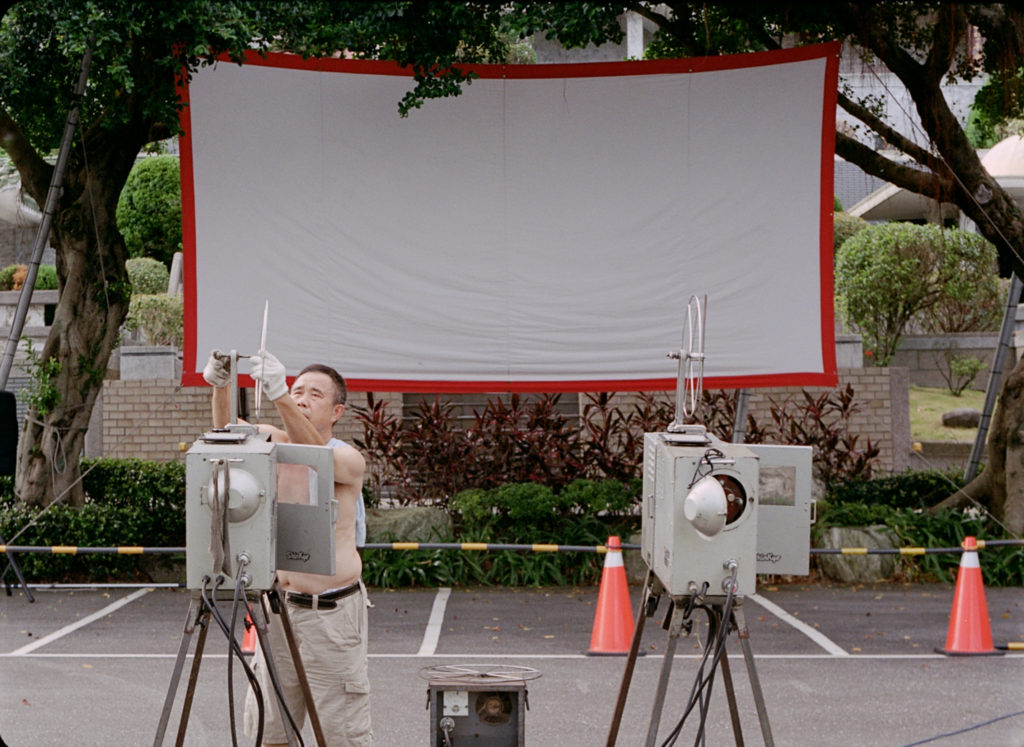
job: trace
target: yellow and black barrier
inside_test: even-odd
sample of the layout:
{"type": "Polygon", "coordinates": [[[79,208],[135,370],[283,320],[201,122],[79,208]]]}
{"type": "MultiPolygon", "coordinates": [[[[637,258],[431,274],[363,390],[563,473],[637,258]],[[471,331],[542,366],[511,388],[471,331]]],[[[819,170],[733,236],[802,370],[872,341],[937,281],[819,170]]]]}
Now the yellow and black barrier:
{"type": "MultiPolygon", "coordinates": [[[[606,545],[566,545],[539,543],[527,544],[513,544],[470,542],[419,542],[398,541],[387,543],[366,543],[361,550],[397,550],[401,551],[434,550],[544,552],[583,552],[603,554],[607,552],[606,545]]],[[[35,553],[73,555],[78,554],[109,554],[130,555],[153,554],[185,554],[186,547],[146,547],[142,546],[86,547],[66,545],[41,546],[7,545],[0,544],[0,553],[35,553]]],[[[917,547],[883,548],[848,547],[844,548],[810,548],[810,554],[833,554],[853,556],[883,554],[909,556],[932,554],[958,554],[964,551],[962,547],[945,547],[933,548],[917,547]]],[[[978,539],[977,549],[1011,546],[1024,546],[1024,539],[986,540],[978,539]]],[[[637,544],[621,544],[621,550],[639,550],[641,546],[637,544]]]]}
{"type": "Polygon", "coordinates": [[[134,546],[99,547],[86,547],[66,545],[38,546],[10,545],[0,545],[0,553],[32,553],[64,555],[105,554],[132,555],[155,554],[185,554],[186,547],[156,547],[134,546]]]}

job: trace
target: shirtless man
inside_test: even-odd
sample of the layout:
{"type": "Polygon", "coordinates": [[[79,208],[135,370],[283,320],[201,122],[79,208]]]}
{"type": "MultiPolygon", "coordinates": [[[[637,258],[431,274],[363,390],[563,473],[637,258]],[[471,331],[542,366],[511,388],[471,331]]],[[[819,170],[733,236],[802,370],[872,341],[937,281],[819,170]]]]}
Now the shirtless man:
{"type": "MultiPolygon", "coordinates": [[[[329,745],[372,746],[367,668],[367,596],[361,580],[362,563],[356,545],[357,510],[360,505],[365,462],[359,451],[333,437],[332,429],[344,411],[347,391],[344,380],[334,369],[316,363],[302,370],[288,391],[284,366],[270,353],[250,357],[253,378],[262,383],[264,396],[274,403],[285,429],[262,424],[256,427],[270,435],[271,441],[333,446],[334,453],[334,496],[339,505],[335,533],[335,576],[278,571],[277,578],[290,618],[321,725],[329,745]]],[[[270,643],[287,706],[300,730],[305,719],[306,707],[279,616],[270,615],[270,643]]],[[[214,427],[224,427],[230,420],[230,373],[227,356],[214,350],[202,375],[213,386],[212,405],[214,427]]],[[[273,689],[259,648],[253,661],[267,705],[264,709],[264,745],[288,744],[283,717],[272,700],[273,689]]],[[[307,502],[310,488],[309,469],[298,465],[279,465],[278,501],[307,502]]],[[[256,737],[258,712],[255,695],[250,689],[246,701],[246,733],[256,737]]]]}

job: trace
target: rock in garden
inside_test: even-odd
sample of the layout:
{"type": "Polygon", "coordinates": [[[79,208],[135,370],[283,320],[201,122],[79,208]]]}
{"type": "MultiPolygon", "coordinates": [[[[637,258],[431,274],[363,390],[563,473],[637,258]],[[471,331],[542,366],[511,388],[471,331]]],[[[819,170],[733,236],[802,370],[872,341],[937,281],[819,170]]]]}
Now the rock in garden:
{"type": "Polygon", "coordinates": [[[955,428],[975,428],[979,426],[982,413],[972,408],[958,408],[947,412],[942,415],[942,425],[955,428]]]}

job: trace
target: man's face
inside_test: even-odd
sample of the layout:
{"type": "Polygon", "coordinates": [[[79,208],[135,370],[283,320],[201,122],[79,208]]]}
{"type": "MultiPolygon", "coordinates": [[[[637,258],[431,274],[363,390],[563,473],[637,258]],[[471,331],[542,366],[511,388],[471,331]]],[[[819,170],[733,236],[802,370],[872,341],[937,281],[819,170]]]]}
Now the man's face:
{"type": "Polygon", "coordinates": [[[331,425],[339,419],[344,410],[344,405],[336,404],[336,391],[333,380],[326,374],[314,370],[303,374],[296,379],[292,386],[290,394],[293,400],[301,412],[318,428],[331,425]]]}

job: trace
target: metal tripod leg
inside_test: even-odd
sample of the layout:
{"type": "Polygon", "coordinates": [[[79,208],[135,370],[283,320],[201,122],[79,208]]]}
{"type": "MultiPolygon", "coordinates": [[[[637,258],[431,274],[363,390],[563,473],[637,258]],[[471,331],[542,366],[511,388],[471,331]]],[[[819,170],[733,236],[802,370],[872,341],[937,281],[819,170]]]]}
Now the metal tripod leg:
{"type": "MultiPolygon", "coordinates": [[[[17,563],[13,552],[7,551],[6,554],[7,564],[0,576],[3,579],[7,596],[12,596],[11,588],[11,584],[6,578],[8,571],[13,570],[19,586],[23,589],[29,602],[35,602],[34,598],[27,584],[17,563]]],[[[0,535],[0,544],[6,545],[5,540],[0,535]]]]}
{"type": "Polygon", "coordinates": [[[183,728],[187,720],[202,651],[209,626],[209,612],[201,602],[198,604],[194,596],[188,610],[179,648],[154,741],[154,747],[161,747],[169,720],[192,635],[197,625],[201,627],[189,687],[189,693],[186,698],[186,703],[183,707],[182,720],[179,729],[179,741],[183,734],[183,728]]]}
{"type": "Polygon", "coordinates": [[[736,747],[744,747],[744,741],[742,733],[742,728],[736,699],[734,686],[726,649],[724,642],[720,663],[720,667],[722,672],[723,682],[726,694],[736,747]]]}
{"type": "Polygon", "coordinates": [[[644,625],[647,618],[653,615],[660,597],[660,584],[649,569],[645,579],[635,623],[634,633],[620,687],[612,722],[606,743],[606,747],[614,747],[616,742],[632,677],[639,651],[644,625]],[[658,584],[658,592],[653,588],[653,584],[658,584]]]}
{"type": "MultiPolygon", "coordinates": [[[[257,636],[263,655],[263,664],[267,669],[270,683],[280,682],[269,639],[269,613],[266,609],[271,605],[265,595],[261,595],[253,607],[253,613],[258,609],[261,614],[252,614],[252,623],[256,626],[257,636]]],[[[278,720],[284,725],[286,738],[290,747],[296,747],[299,736],[295,732],[289,719],[285,717],[287,705],[274,691],[273,695],[267,693],[263,694],[265,706],[277,709],[278,720]]]]}
{"type": "Polygon", "coordinates": [[[732,615],[736,624],[737,634],[742,648],[757,712],[765,745],[765,747],[774,747],[774,743],[763,694],[749,641],[749,631],[747,627],[742,606],[742,598],[737,598],[733,608],[732,615]]]}
{"type": "Polygon", "coordinates": [[[685,608],[681,608],[673,598],[672,602],[668,641],[661,669],[645,743],[646,747],[653,747],[656,742],[657,732],[660,721],[678,640],[683,628],[683,620],[686,614],[685,608]]]}

